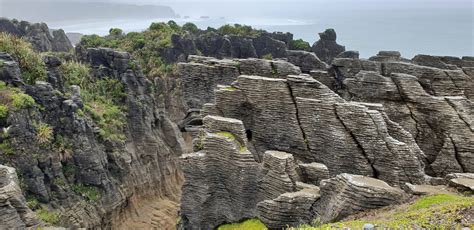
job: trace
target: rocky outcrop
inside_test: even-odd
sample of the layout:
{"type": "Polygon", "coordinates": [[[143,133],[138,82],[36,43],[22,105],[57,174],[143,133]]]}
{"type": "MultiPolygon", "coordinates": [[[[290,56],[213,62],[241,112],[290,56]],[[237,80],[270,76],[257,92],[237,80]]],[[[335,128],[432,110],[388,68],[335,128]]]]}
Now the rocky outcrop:
{"type": "Polygon", "coordinates": [[[319,59],[314,53],[305,51],[300,51],[290,50],[288,51],[287,52],[287,56],[288,62],[289,62],[301,68],[301,71],[308,73],[311,71],[316,70],[324,70],[328,69],[329,66],[325,63],[319,60],[319,59]]]}
{"type": "Polygon", "coordinates": [[[43,52],[51,51],[56,52],[69,52],[73,47],[71,43],[63,30],[52,30],[52,35],[49,28],[45,23],[31,23],[23,21],[9,20],[5,18],[0,18],[0,32],[4,32],[12,34],[19,37],[23,37],[27,40],[32,43],[33,47],[38,51],[43,52]]]}
{"type": "Polygon", "coordinates": [[[182,156],[182,166],[185,178],[182,190],[183,195],[181,201],[181,222],[183,229],[213,229],[223,223],[234,222],[255,216],[256,209],[255,207],[258,197],[255,193],[260,172],[259,165],[254,159],[253,154],[247,150],[247,140],[242,122],[234,119],[207,116],[204,120],[204,128],[196,146],[200,151],[182,156]]]}
{"type": "Polygon", "coordinates": [[[337,36],[336,33],[334,29],[328,29],[323,32],[319,33],[320,39],[316,42],[313,45],[311,51],[313,51],[317,56],[321,60],[327,63],[331,63],[332,59],[334,58],[341,53],[345,51],[345,47],[340,45],[336,43],[337,36]]]}
{"type": "Polygon", "coordinates": [[[320,162],[327,166],[330,176],[334,176],[344,172],[376,177],[395,185],[407,182],[420,183],[424,182],[423,162],[425,157],[416,144],[412,136],[402,128],[387,117],[381,105],[373,104],[351,103],[347,102],[321,83],[307,76],[290,76],[286,79],[278,79],[253,76],[240,76],[234,84],[236,88],[232,90],[221,88],[216,91],[216,103],[213,111],[222,116],[243,120],[246,128],[252,133],[252,142],[261,160],[266,150],[278,150],[293,153],[296,159],[308,162],[320,162]],[[363,131],[357,127],[364,127],[363,131]]]}
{"type": "Polygon", "coordinates": [[[321,198],[313,205],[314,218],[319,220],[322,223],[326,223],[339,220],[352,214],[365,210],[376,209],[385,206],[402,203],[407,199],[407,195],[401,190],[390,186],[383,181],[363,176],[346,174],[341,174],[334,178],[322,182],[320,189],[321,198]]]}
{"type": "Polygon", "coordinates": [[[23,84],[21,77],[20,69],[18,64],[10,55],[6,53],[0,52],[0,81],[16,86],[19,86],[23,84]]]}
{"type": "Polygon", "coordinates": [[[26,204],[26,200],[23,196],[22,192],[19,185],[19,181],[16,172],[14,168],[8,167],[0,164],[0,227],[5,229],[37,227],[40,223],[35,214],[28,208],[26,204]]]}
{"type": "MultiPolygon", "coordinates": [[[[300,69],[294,65],[285,61],[256,59],[225,59],[221,60],[199,56],[189,56],[188,63],[178,63],[178,74],[182,80],[181,89],[183,93],[183,100],[188,114],[194,111],[199,111],[207,103],[215,102],[215,90],[218,85],[229,85],[236,80],[239,75],[244,74],[253,74],[271,77],[285,77],[289,75],[301,73],[300,69]]],[[[192,124],[188,122],[182,122],[181,128],[192,124]]],[[[231,87],[226,87],[230,90],[234,89],[231,87]]]]}
{"type": "Polygon", "coordinates": [[[62,77],[57,69],[62,63],[53,57],[45,57],[49,83],[39,82],[34,85],[25,85],[21,89],[33,98],[36,105],[27,109],[11,110],[6,120],[9,136],[1,142],[8,142],[9,147],[15,150],[13,155],[4,154],[1,149],[0,162],[8,162],[18,170],[24,184],[24,192],[45,205],[61,209],[60,222],[62,226],[91,228],[117,226],[127,221],[127,217],[114,219],[120,214],[125,212],[131,207],[140,207],[141,197],[154,197],[158,199],[177,200],[182,177],[176,158],[184,153],[183,140],[176,125],[168,119],[164,113],[160,111],[154,98],[152,83],[144,77],[138,65],[133,68],[130,63],[134,61],[129,54],[108,49],[89,49],[78,58],[91,67],[91,78],[99,78],[108,77],[116,80],[123,88],[123,98],[118,101],[125,111],[123,133],[124,141],[104,139],[101,133],[103,132],[95,121],[84,115],[85,106],[79,92],[79,87],[72,87],[71,94],[61,93],[62,77]],[[52,144],[40,144],[37,139],[37,124],[45,124],[51,128],[52,144]]]}
{"type": "Polygon", "coordinates": [[[270,229],[281,229],[290,226],[298,226],[302,224],[310,223],[312,220],[311,209],[316,200],[320,197],[318,187],[314,187],[312,188],[306,188],[297,192],[289,193],[285,193],[272,200],[265,200],[257,204],[257,217],[270,229]]]}
{"type": "Polygon", "coordinates": [[[448,174],[446,177],[448,184],[452,187],[456,188],[461,191],[474,191],[474,173],[454,173],[452,174],[448,174]]]}
{"type": "MultiPolygon", "coordinates": [[[[384,57],[375,61],[370,61],[359,59],[351,59],[343,58],[333,60],[335,86],[331,88],[336,91],[344,98],[348,100],[383,104],[385,112],[389,118],[400,125],[413,136],[417,144],[426,156],[426,171],[433,176],[442,176],[456,172],[472,172],[472,148],[474,139],[471,114],[473,109],[472,104],[474,82],[471,77],[458,68],[454,69],[444,69],[423,66],[400,60],[399,54],[393,56],[391,52],[382,52],[377,56],[384,57]]],[[[433,58],[425,59],[424,64],[433,63],[433,58]]],[[[449,65],[453,68],[456,65],[449,65]]],[[[443,59],[438,57],[438,61],[443,59]]]]}

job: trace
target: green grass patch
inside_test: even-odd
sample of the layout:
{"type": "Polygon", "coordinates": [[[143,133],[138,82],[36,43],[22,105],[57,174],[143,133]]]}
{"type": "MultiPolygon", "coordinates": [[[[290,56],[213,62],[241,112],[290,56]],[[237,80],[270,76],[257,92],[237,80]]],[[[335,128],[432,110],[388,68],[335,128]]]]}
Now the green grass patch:
{"type": "Polygon", "coordinates": [[[40,145],[49,144],[53,139],[53,131],[52,127],[45,123],[37,123],[39,124],[34,124],[34,126],[36,130],[36,137],[37,141],[40,145]]]}
{"type": "Polygon", "coordinates": [[[98,188],[93,186],[88,186],[80,184],[77,184],[72,186],[72,190],[77,194],[85,198],[89,201],[93,202],[97,202],[101,197],[101,196],[100,192],[98,188]]]}
{"type": "Polygon", "coordinates": [[[58,213],[54,211],[49,211],[47,207],[45,205],[41,205],[41,207],[35,211],[39,219],[48,224],[53,226],[59,224],[59,213],[58,213]]]}
{"type": "Polygon", "coordinates": [[[248,150],[245,145],[244,145],[239,141],[236,139],[235,135],[229,132],[217,132],[216,134],[220,136],[222,136],[230,139],[235,142],[238,147],[238,148],[240,152],[244,152],[248,150]]]}
{"type": "Polygon", "coordinates": [[[9,110],[7,106],[5,105],[0,105],[0,122],[4,120],[6,120],[6,119],[8,115],[9,110]]]}
{"type": "Polygon", "coordinates": [[[386,228],[393,229],[417,229],[421,228],[426,229],[460,229],[462,219],[465,218],[463,211],[474,206],[474,197],[466,197],[458,195],[441,194],[439,195],[427,196],[423,197],[408,205],[395,206],[384,211],[380,211],[373,217],[356,220],[333,223],[321,225],[310,226],[306,225],[291,229],[296,230],[337,229],[349,228],[354,229],[361,229],[367,222],[375,225],[382,229],[386,228]]]}
{"type": "Polygon", "coordinates": [[[228,224],[222,225],[218,227],[218,230],[267,230],[268,228],[258,219],[250,219],[240,223],[228,224]]]}
{"type": "Polygon", "coordinates": [[[267,55],[263,55],[262,58],[262,59],[269,60],[273,60],[273,58],[272,54],[265,54],[267,55]]]}
{"type": "Polygon", "coordinates": [[[18,63],[22,73],[23,80],[28,84],[34,84],[38,80],[45,80],[47,75],[46,67],[42,59],[40,54],[34,51],[30,43],[23,39],[16,36],[12,35],[2,32],[0,32],[0,51],[5,52],[11,55],[18,63]]]}
{"type": "Polygon", "coordinates": [[[36,104],[34,99],[30,96],[21,92],[18,92],[11,95],[12,102],[12,106],[15,108],[20,109],[24,109],[33,107],[36,104]]]}

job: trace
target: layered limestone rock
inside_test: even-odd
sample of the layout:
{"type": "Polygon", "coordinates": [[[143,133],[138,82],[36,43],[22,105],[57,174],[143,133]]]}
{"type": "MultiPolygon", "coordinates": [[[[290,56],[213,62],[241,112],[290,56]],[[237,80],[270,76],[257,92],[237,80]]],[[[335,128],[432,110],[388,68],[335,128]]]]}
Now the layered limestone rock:
{"type": "Polygon", "coordinates": [[[462,191],[474,191],[474,173],[452,173],[454,174],[449,174],[446,176],[446,180],[447,180],[449,185],[462,191]]]}
{"type": "Polygon", "coordinates": [[[375,209],[390,205],[403,203],[408,197],[402,190],[390,186],[383,181],[368,177],[358,175],[342,174],[334,178],[323,181],[320,187],[320,192],[321,198],[313,204],[313,210],[314,218],[319,220],[322,223],[326,223],[339,220],[352,214],[365,210],[375,209]]]}
{"type": "MultiPolygon", "coordinates": [[[[181,87],[183,94],[183,99],[187,115],[180,123],[180,127],[184,130],[186,126],[193,126],[201,123],[202,116],[198,112],[203,108],[205,104],[214,102],[215,98],[215,89],[220,85],[229,85],[236,80],[239,75],[244,74],[254,74],[263,76],[284,78],[289,75],[301,73],[300,69],[296,66],[285,61],[276,60],[250,59],[218,59],[199,56],[189,56],[188,63],[178,63],[178,72],[182,82],[181,87]]],[[[231,90],[233,89],[230,85],[227,89],[231,90]]]]}
{"type": "Polygon", "coordinates": [[[23,37],[30,42],[31,42],[35,50],[42,52],[52,51],[55,52],[69,52],[73,47],[71,43],[63,30],[53,30],[51,34],[48,26],[44,23],[30,23],[25,21],[9,20],[5,18],[0,18],[0,32],[5,32],[19,37],[23,37]]]}
{"type": "Polygon", "coordinates": [[[184,142],[176,125],[159,110],[152,91],[153,84],[143,76],[139,66],[132,68],[130,64],[133,60],[129,54],[108,49],[89,49],[79,58],[89,65],[92,70],[91,78],[99,78],[108,77],[116,80],[123,88],[123,97],[119,102],[126,112],[123,119],[124,125],[122,131],[123,141],[104,138],[101,134],[103,130],[91,119],[84,115],[85,106],[82,100],[79,87],[72,87],[71,95],[62,93],[62,77],[56,68],[61,65],[60,61],[51,57],[45,57],[49,82],[38,82],[34,85],[26,85],[21,88],[33,98],[36,104],[30,108],[11,111],[6,120],[6,126],[1,128],[8,128],[8,136],[0,141],[8,144],[14,151],[14,155],[6,155],[4,147],[0,151],[0,162],[8,162],[20,172],[25,188],[24,192],[45,205],[52,204],[61,210],[60,221],[62,226],[87,228],[119,226],[128,218],[117,218],[131,207],[140,207],[140,197],[152,197],[164,199],[178,200],[182,175],[177,162],[178,156],[184,153],[184,142]],[[53,144],[39,144],[37,137],[37,124],[46,124],[51,130],[53,144]]]}
{"type": "MultiPolygon", "coordinates": [[[[450,65],[449,69],[443,69],[418,65],[407,62],[401,62],[399,56],[382,53],[384,57],[398,57],[374,61],[342,58],[333,60],[334,79],[337,83],[333,88],[344,98],[348,100],[383,104],[385,112],[389,118],[400,125],[414,137],[418,145],[426,156],[426,171],[433,176],[442,176],[455,172],[472,172],[474,137],[472,122],[473,106],[472,102],[474,85],[473,79],[459,68],[453,68],[457,65],[446,63],[457,63],[450,58],[429,58],[420,56],[414,60],[421,64],[441,67],[441,59],[445,65],[450,65]]],[[[462,66],[462,62],[457,62],[462,66]]]]}
{"type": "Polygon", "coordinates": [[[311,71],[316,70],[324,70],[328,69],[329,66],[325,63],[320,60],[314,53],[305,51],[300,51],[291,50],[287,51],[287,56],[288,62],[289,62],[301,68],[301,71],[308,73],[311,71]]]}
{"type": "Polygon", "coordinates": [[[282,229],[289,226],[298,226],[302,224],[310,223],[312,220],[311,210],[314,203],[320,197],[318,187],[306,188],[297,192],[289,193],[285,193],[272,200],[265,200],[257,204],[257,217],[270,229],[282,229]]]}
{"type": "Polygon", "coordinates": [[[249,152],[246,145],[246,136],[242,136],[245,130],[242,122],[234,119],[207,116],[204,120],[205,128],[199,138],[197,146],[200,151],[190,154],[184,155],[181,159],[185,180],[182,188],[181,211],[181,224],[184,229],[213,229],[224,223],[234,222],[255,216],[258,197],[256,193],[260,171],[260,167],[251,152],[249,152]]]}
{"type": "Polygon", "coordinates": [[[331,63],[332,59],[334,59],[336,56],[345,51],[345,47],[340,45],[336,42],[337,37],[336,32],[332,29],[328,29],[323,32],[318,34],[320,38],[317,42],[316,41],[312,47],[311,51],[312,51],[323,61],[327,63],[331,63]]]}
{"type": "Polygon", "coordinates": [[[287,56],[286,52],[290,43],[293,39],[292,33],[285,33],[273,32],[275,33],[262,32],[255,36],[229,35],[225,35],[215,32],[207,32],[205,33],[198,33],[194,34],[186,33],[180,35],[176,34],[172,36],[172,46],[161,51],[161,55],[167,63],[172,63],[186,60],[189,55],[201,54],[205,56],[219,58],[261,58],[266,55],[270,55],[274,58],[284,58],[287,56]]]}
{"type": "Polygon", "coordinates": [[[40,223],[35,214],[27,207],[26,200],[23,195],[19,185],[19,181],[16,172],[14,168],[8,167],[0,164],[0,228],[5,229],[18,229],[39,227],[40,223]]]}
{"type": "MultiPolygon", "coordinates": [[[[242,120],[246,128],[252,135],[251,141],[260,159],[267,150],[278,150],[292,153],[296,159],[309,163],[314,162],[320,162],[328,167],[328,175],[335,176],[343,172],[370,176],[382,179],[394,185],[404,184],[406,182],[418,184],[425,182],[425,175],[423,170],[424,154],[417,146],[412,136],[397,124],[390,120],[380,104],[364,104],[347,102],[327,87],[309,76],[290,76],[286,79],[279,79],[254,76],[239,76],[232,90],[221,88],[216,91],[216,103],[207,107],[210,113],[242,120]]],[[[317,176],[304,175],[310,180],[317,180],[311,183],[318,183],[317,176]]]]}

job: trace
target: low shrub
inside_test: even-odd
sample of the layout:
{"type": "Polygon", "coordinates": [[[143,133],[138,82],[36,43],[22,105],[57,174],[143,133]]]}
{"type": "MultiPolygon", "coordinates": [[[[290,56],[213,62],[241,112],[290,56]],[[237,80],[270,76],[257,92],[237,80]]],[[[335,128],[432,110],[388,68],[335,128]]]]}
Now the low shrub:
{"type": "Polygon", "coordinates": [[[46,79],[47,74],[45,65],[42,59],[40,54],[39,54],[33,50],[31,44],[23,39],[0,31],[0,51],[10,54],[18,63],[21,70],[22,76],[25,83],[30,84],[34,84],[38,80],[42,80],[46,79]]]}

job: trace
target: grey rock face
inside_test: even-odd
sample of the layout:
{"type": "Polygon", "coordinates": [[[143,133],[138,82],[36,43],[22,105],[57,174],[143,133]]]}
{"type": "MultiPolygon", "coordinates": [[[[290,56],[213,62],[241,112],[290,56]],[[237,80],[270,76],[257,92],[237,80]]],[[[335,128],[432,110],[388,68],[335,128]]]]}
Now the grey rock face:
{"type": "Polygon", "coordinates": [[[66,52],[70,51],[73,47],[63,30],[54,30],[51,35],[49,27],[44,23],[30,23],[23,21],[20,22],[6,19],[4,18],[0,18],[0,31],[12,34],[19,37],[23,37],[33,44],[33,46],[37,51],[42,52],[52,51],[57,52],[66,52]]]}
{"type": "Polygon", "coordinates": [[[448,174],[445,179],[447,180],[449,185],[462,191],[474,191],[474,173],[455,173],[451,174],[448,174]]]}
{"type": "Polygon", "coordinates": [[[236,80],[238,75],[245,74],[254,74],[271,77],[285,77],[292,74],[300,74],[301,72],[299,68],[292,64],[284,61],[275,61],[259,59],[225,59],[221,60],[217,59],[198,56],[190,56],[187,63],[178,63],[178,73],[182,81],[182,85],[183,99],[186,105],[188,111],[195,109],[200,110],[204,104],[214,102],[215,96],[215,90],[218,85],[229,85],[236,80]]]}
{"type": "Polygon", "coordinates": [[[298,226],[312,221],[311,211],[310,211],[315,201],[319,199],[319,189],[307,188],[297,192],[289,193],[285,193],[272,200],[265,200],[257,204],[257,214],[259,219],[270,229],[281,229],[290,226],[298,226]]]}
{"type": "Polygon", "coordinates": [[[336,32],[332,29],[328,29],[322,33],[319,33],[320,39],[313,45],[311,50],[316,54],[319,59],[327,63],[331,63],[332,59],[334,58],[341,53],[345,51],[345,47],[340,45],[336,43],[336,32]]]}
{"type": "Polygon", "coordinates": [[[329,66],[325,63],[319,60],[319,59],[314,53],[305,51],[301,51],[289,50],[287,53],[288,62],[289,62],[301,68],[302,71],[305,72],[309,73],[310,71],[317,70],[324,70],[328,69],[329,66]]]}
{"type": "MultiPolygon", "coordinates": [[[[89,64],[92,70],[92,77],[100,78],[106,76],[116,79],[123,85],[125,95],[121,103],[127,110],[123,131],[127,141],[109,141],[99,137],[97,124],[78,113],[83,107],[78,87],[73,87],[71,97],[61,93],[61,89],[50,83],[38,82],[34,85],[23,86],[23,90],[35,100],[41,110],[35,106],[26,110],[13,111],[8,117],[9,135],[11,147],[16,151],[12,157],[0,153],[0,162],[9,162],[21,173],[25,186],[25,193],[43,203],[52,204],[61,209],[61,225],[72,227],[85,227],[89,228],[111,226],[118,223],[111,223],[114,218],[125,210],[127,206],[144,196],[157,196],[174,200],[179,192],[182,176],[176,159],[184,153],[183,139],[176,125],[168,119],[158,107],[151,90],[153,85],[143,76],[139,66],[134,69],[128,64],[133,61],[129,54],[108,49],[89,49],[79,58],[89,64]],[[69,143],[67,149],[61,152],[51,145],[38,145],[34,123],[43,123],[52,128],[55,136],[60,135],[64,143],[69,143]],[[91,201],[71,189],[75,186],[83,186],[98,192],[97,200],[91,201]]],[[[62,63],[51,57],[45,57],[49,80],[55,78],[59,80],[62,76],[55,70],[62,63]]],[[[50,81],[61,86],[61,81],[50,81]]]]}
{"type": "MultiPolygon", "coordinates": [[[[472,92],[474,81],[460,69],[442,69],[418,65],[405,62],[384,60],[384,62],[349,59],[336,59],[332,62],[338,87],[333,87],[342,97],[348,100],[383,104],[385,112],[389,118],[400,125],[413,136],[417,144],[426,156],[425,164],[427,172],[433,176],[442,176],[456,172],[472,172],[472,148],[474,141],[472,122],[473,109],[472,104],[472,92]]],[[[386,56],[390,55],[382,53],[386,56]]]]}
{"type": "Polygon", "coordinates": [[[286,79],[278,79],[253,76],[240,76],[234,84],[237,88],[230,90],[224,88],[216,90],[216,99],[215,110],[219,115],[242,120],[247,128],[252,134],[252,141],[260,160],[267,150],[278,150],[292,153],[296,159],[306,162],[320,162],[327,166],[330,176],[334,176],[344,172],[376,177],[385,180],[394,185],[402,184],[406,182],[420,183],[424,182],[423,161],[425,157],[410,134],[387,117],[380,105],[353,103],[347,102],[324,85],[308,76],[290,76],[286,79]]]}
{"type": "Polygon", "coordinates": [[[392,187],[383,181],[364,176],[345,174],[341,174],[334,178],[322,182],[320,189],[321,198],[314,204],[314,217],[319,219],[322,223],[326,223],[339,220],[350,215],[363,210],[374,209],[390,205],[403,203],[407,196],[402,190],[392,187]]]}
{"type": "Polygon", "coordinates": [[[18,228],[37,227],[40,225],[40,221],[37,218],[34,212],[29,209],[26,204],[26,200],[23,196],[22,192],[20,188],[18,178],[15,169],[13,168],[2,165],[0,165],[0,227],[7,229],[18,228]]]}
{"type": "Polygon", "coordinates": [[[8,54],[0,52],[0,80],[8,84],[10,84],[14,86],[20,86],[24,84],[21,75],[20,69],[18,63],[14,61],[12,57],[8,54]]]}
{"type": "Polygon", "coordinates": [[[215,117],[205,117],[204,124],[206,128],[198,141],[202,150],[182,157],[181,162],[184,174],[185,180],[182,190],[181,209],[182,226],[186,229],[213,229],[223,223],[234,222],[255,216],[256,211],[255,207],[258,197],[255,193],[260,172],[259,165],[254,159],[252,153],[248,151],[245,144],[246,140],[241,134],[245,132],[242,122],[234,119],[215,117]]]}

